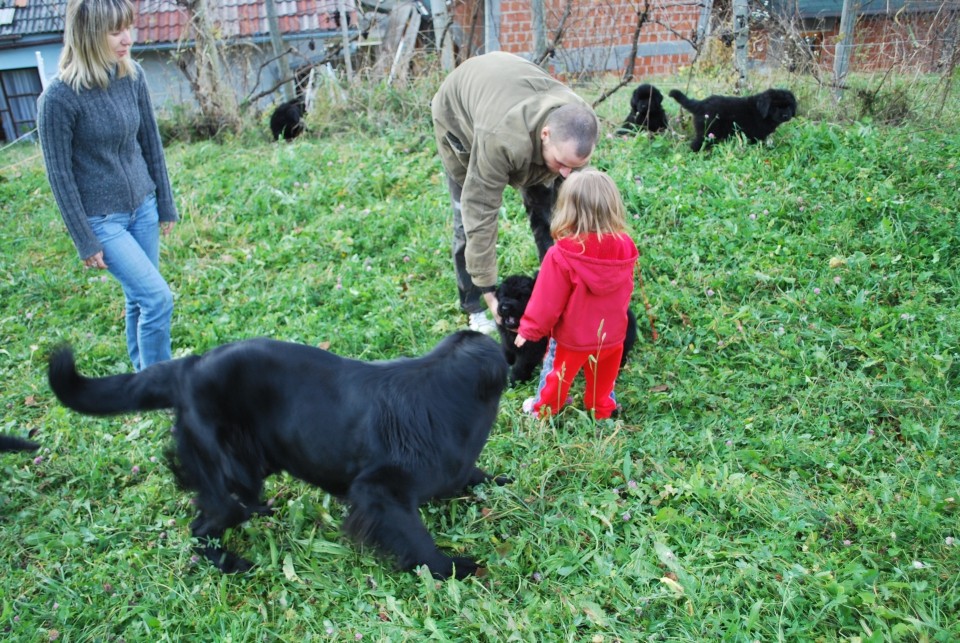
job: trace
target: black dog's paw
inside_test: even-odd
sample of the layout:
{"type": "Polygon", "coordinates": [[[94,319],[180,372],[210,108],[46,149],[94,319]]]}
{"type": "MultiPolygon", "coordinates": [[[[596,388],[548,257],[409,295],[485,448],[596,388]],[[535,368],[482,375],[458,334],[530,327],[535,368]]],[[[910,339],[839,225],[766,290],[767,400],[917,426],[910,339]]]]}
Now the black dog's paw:
{"type": "Polygon", "coordinates": [[[252,569],[253,563],[241,557],[226,551],[225,554],[222,558],[223,563],[218,566],[223,573],[233,574],[234,573],[244,573],[252,569]]]}
{"type": "Polygon", "coordinates": [[[499,486],[501,486],[512,483],[513,479],[506,476],[494,476],[476,467],[468,479],[465,490],[468,490],[477,485],[489,482],[493,482],[499,486]]]}
{"type": "Polygon", "coordinates": [[[221,571],[225,574],[241,574],[252,569],[254,565],[250,561],[222,548],[219,555],[215,557],[210,557],[210,561],[221,571]]]}
{"type": "Polygon", "coordinates": [[[223,573],[229,574],[246,572],[253,567],[253,563],[229,551],[217,546],[209,545],[208,546],[198,547],[198,551],[223,573]]]}
{"type": "Polygon", "coordinates": [[[254,516],[271,516],[274,514],[274,510],[272,506],[268,504],[260,504],[256,505],[246,506],[246,520],[254,516]]]}
{"type": "Polygon", "coordinates": [[[466,557],[447,557],[448,564],[445,573],[443,569],[435,570],[431,567],[431,572],[434,577],[440,579],[445,579],[452,576],[457,579],[461,580],[473,575],[481,575],[486,571],[475,561],[466,557]]]}

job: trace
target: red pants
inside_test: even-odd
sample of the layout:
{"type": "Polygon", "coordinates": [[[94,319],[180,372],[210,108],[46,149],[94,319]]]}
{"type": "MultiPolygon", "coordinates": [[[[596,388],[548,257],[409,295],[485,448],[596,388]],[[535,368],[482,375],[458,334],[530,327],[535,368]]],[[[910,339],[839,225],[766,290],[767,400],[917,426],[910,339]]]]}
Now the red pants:
{"type": "Polygon", "coordinates": [[[617,406],[612,394],[619,369],[623,348],[623,344],[588,352],[573,351],[563,347],[551,340],[551,349],[555,350],[550,364],[551,353],[549,349],[544,362],[544,373],[533,409],[536,414],[556,414],[565,405],[571,384],[579,371],[583,368],[586,385],[584,393],[584,407],[593,411],[596,419],[605,419],[610,417],[617,406]]]}

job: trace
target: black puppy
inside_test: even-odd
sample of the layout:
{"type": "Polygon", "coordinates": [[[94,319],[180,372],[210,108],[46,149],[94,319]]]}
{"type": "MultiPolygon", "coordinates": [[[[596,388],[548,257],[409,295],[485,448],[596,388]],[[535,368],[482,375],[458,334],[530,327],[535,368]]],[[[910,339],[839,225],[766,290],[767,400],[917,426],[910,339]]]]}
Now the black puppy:
{"type": "MultiPolygon", "coordinates": [[[[532,294],[536,278],[523,275],[512,275],[503,279],[497,289],[498,313],[501,319],[498,328],[505,357],[511,366],[510,377],[510,384],[528,381],[542,363],[550,339],[545,338],[535,342],[527,342],[519,349],[514,344],[522,317],[532,294]]],[[[630,350],[636,342],[638,334],[637,322],[633,311],[628,309],[627,315],[628,321],[623,353],[621,359],[621,367],[625,364],[630,350]]]]}
{"type": "Polygon", "coordinates": [[[38,444],[28,440],[12,436],[0,435],[0,452],[33,451],[39,448],[38,444]]]}
{"type": "Polygon", "coordinates": [[[498,328],[502,346],[507,362],[511,365],[510,376],[510,383],[523,382],[530,380],[536,370],[542,363],[549,340],[545,338],[535,342],[527,342],[520,348],[516,347],[515,342],[521,319],[532,294],[535,278],[524,275],[512,275],[503,279],[496,291],[500,321],[498,328]]]}
{"type": "Polygon", "coordinates": [[[270,118],[270,127],[274,141],[281,139],[289,141],[300,135],[305,129],[303,118],[305,111],[305,105],[302,99],[297,98],[283,103],[275,109],[270,118]]]}
{"type": "Polygon", "coordinates": [[[370,363],[343,358],[317,348],[260,338],[220,346],[203,355],[158,363],[138,373],[88,379],[77,373],[70,348],[58,349],[49,360],[49,384],[63,405],[82,413],[100,415],[168,408],[176,409],[175,450],[170,462],[182,486],[196,492],[198,515],[190,527],[200,542],[200,551],[224,572],[248,570],[250,563],[214,541],[255,514],[269,512],[261,497],[264,478],[282,470],[348,501],[351,509],[343,529],[354,538],[394,558],[400,568],[409,570],[424,563],[437,578],[464,577],[478,570],[475,560],[442,554],[421,520],[418,506],[433,498],[450,496],[492,478],[475,464],[494,422],[507,377],[507,365],[497,342],[479,333],[462,330],[442,340],[433,351],[422,357],[370,363]]]}
{"type": "Polygon", "coordinates": [[[617,131],[618,134],[633,134],[641,129],[645,129],[651,132],[659,132],[667,129],[668,123],[666,114],[662,106],[663,94],[653,85],[644,83],[637,86],[632,95],[630,103],[631,110],[626,120],[617,131]]]}
{"type": "Polygon", "coordinates": [[[669,95],[693,115],[695,137],[691,144],[692,151],[700,151],[705,142],[711,143],[720,141],[730,137],[738,130],[751,142],[756,142],[764,139],[775,131],[777,127],[793,118],[797,112],[797,102],[795,97],[789,90],[777,89],[769,89],[759,94],[744,97],[718,96],[714,95],[702,100],[691,99],[678,90],[671,90],[669,95]]]}

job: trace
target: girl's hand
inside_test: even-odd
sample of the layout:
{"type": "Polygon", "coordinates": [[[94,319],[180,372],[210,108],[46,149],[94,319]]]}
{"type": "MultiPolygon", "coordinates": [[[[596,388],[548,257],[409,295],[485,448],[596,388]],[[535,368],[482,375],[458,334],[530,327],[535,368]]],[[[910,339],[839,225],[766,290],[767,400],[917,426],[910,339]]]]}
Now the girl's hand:
{"type": "Polygon", "coordinates": [[[165,236],[169,235],[172,231],[175,225],[175,221],[165,221],[160,223],[160,228],[163,235],[165,236]]]}
{"type": "Polygon", "coordinates": [[[518,334],[514,342],[515,346],[518,348],[522,347],[526,342],[527,341],[524,337],[519,334],[518,334]]]}

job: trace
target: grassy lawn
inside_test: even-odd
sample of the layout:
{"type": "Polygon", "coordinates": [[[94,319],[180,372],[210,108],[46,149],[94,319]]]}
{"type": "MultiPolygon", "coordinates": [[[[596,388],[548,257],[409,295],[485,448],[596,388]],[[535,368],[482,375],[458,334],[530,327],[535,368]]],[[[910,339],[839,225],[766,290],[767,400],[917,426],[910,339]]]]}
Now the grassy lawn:
{"type": "MultiPolygon", "coordinates": [[[[960,124],[956,91],[945,123],[919,119],[894,127],[869,118],[821,119],[810,94],[801,96],[801,117],[779,128],[768,145],[724,144],[708,154],[692,154],[680,132],[656,138],[603,138],[594,163],[614,176],[627,202],[658,339],[654,341],[639,289],[634,297],[643,335],[617,385],[624,412],[614,424],[595,424],[574,407],[548,423],[521,416],[520,405],[534,384],[508,390],[480,465],[515,482],[423,508],[424,520],[443,548],[484,559],[488,574],[461,582],[399,572],[339,534],[344,508],[328,495],[286,476],[273,477],[266,487],[277,511],[228,534],[228,545],[257,564],[247,575],[225,576],[195,559],[189,534],[192,507],[162,463],[171,419],[166,412],[97,420],[67,412],[46,386],[45,357],[61,341],[74,344],[81,371],[100,375],[126,371],[122,298],[117,282],[83,269],[55,209],[36,147],[0,151],[0,432],[22,436],[35,430],[41,453],[0,455],[0,637],[9,641],[368,641],[435,640],[530,641],[743,640],[955,641],[960,639],[960,395],[960,124]]],[[[251,136],[241,142],[170,144],[168,161],[183,221],[163,244],[162,267],[176,294],[173,339],[176,355],[202,352],[224,342],[262,335],[327,347],[340,355],[370,360],[423,353],[466,321],[457,306],[451,261],[449,204],[429,125],[424,112],[381,129],[317,124],[313,135],[282,146],[251,136]]],[[[509,190],[500,228],[500,275],[535,270],[536,254],[517,195],[509,190]]],[[[609,133],[621,122],[629,96],[623,91],[599,109],[609,133]]]]}

